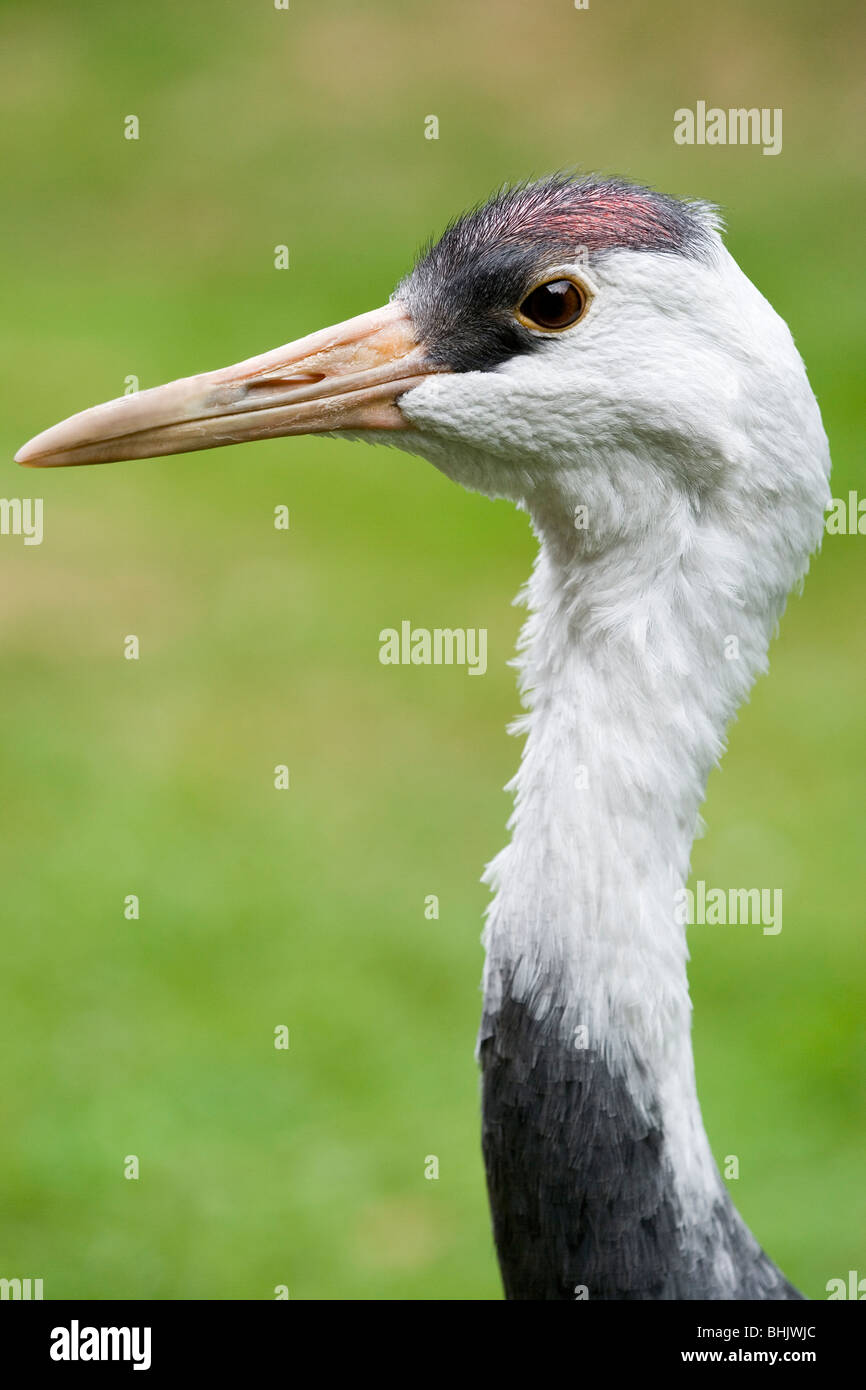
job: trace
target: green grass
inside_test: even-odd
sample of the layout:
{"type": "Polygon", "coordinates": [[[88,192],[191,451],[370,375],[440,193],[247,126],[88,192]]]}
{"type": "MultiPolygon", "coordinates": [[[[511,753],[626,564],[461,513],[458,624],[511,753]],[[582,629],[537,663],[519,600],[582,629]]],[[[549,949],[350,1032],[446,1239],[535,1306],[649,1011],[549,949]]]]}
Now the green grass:
{"type": "MultiPolygon", "coordinates": [[[[2,329],[4,495],[45,497],[43,546],[0,537],[3,972],[1,980],[0,1275],[44,1277],[46,1297],[267,1298],[283,1283],[295,1298],[499,1298],[485,1202],[472,1049],[479,1010],[481,867],[501,845],[518,745],[503,732],[517,706],[509,660],[521,615],[509,606],[534,553],[524,517],[462,492],[410,457],[329,441],[293,440],[104,469],[19,473],[10,455],[35,430],[121,390],[132,372],[143,386],[238,359],[384,301],[421,239],[502,180],[573,163],[624,173],[725,206],[734,254],[790,323],[807,362],[833,446],[837,495],[857,485],[864,181],[855,144],[859,9],[852,4],[706,7],[482,3],[262,5],[158,2],[142,6],[4,6],[0,93],[7,213],[0,232],[5,278],[2,329]],[[672,109],[698,100],[785,108],[784,153],[674,146],[672,109]],[[379,665],[377,632],[407,616],[420,625],[489,628],[489,675],[379,665]],[[273,766],[290,764],[291,791],[273,790],[273,766]],[[289,244],[292,270],[273,270],[274,244],[289,244]],[[140,636],[141,661],[122,660],[125,634],[140,636]],[[292,509],[288,534],[270,524],[277,503],[292,509]],[[440,115],[440,141],[423,140],[426,114],[440,115]],[[121,138],[128,113],[140,116],[141,140],[121,138]],[[125,1155],[139,1155],[140,1181],[123,1180],[125,1155]],[[141,896],[140,921],[123,918],[128,893],[141,896]],[[276,1025],[290,1027],[290,1050],[273,1049],[276,1025]],[[439,921],[423,916],[428,893],[440,895],[439,921]],[[428,1154],[439,1156],[439,1181],[423,1178],[428,1154]]],[[[777,938],[695,928],[692,941],[697,1063],[704,1111],[716,1155],[739,1155],[735,1199],[765,1245],[809,1295],[864,1262],[862,951],[862,538],[827,540],[711,785],[693,870],[709,883],[782,883],[786,924],[777,938]]]]}

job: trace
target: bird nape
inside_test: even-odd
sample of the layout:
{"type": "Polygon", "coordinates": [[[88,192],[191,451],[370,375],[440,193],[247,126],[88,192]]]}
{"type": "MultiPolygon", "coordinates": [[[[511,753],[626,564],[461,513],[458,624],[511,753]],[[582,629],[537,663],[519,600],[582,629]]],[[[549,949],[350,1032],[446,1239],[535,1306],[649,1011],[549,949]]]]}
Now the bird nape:
{"type": "Polygon", "coordinates": [[[727,1196],[704,1130],[695,1088],[682,897],[708,773],[723,752],[726,726],[767,662],[769,638],[822,535],[830,458],[818,408],[789,330],[724,249],[714,211],[617,180],[557,177],[511,188],[454,222],[423,254],[384,307],[241,363],[99,405],[45,431],[20,450],[17,461],[35,466],[95,463],[175,453],[272,436],[327,432],[394,445],[425,458],[463,486],[510,500],[529,514],[540,548],[525,596],[530,612],[519,645],[525,743],[516,779],[510,843],[486,870],[492,897],[485,930],[484,1004],[478,1051],[483,1077],[483,1146],[497,1248],[507,1297],[514,1299],[789,1299],[801,1297],[764,1253],[727,1196]]]}

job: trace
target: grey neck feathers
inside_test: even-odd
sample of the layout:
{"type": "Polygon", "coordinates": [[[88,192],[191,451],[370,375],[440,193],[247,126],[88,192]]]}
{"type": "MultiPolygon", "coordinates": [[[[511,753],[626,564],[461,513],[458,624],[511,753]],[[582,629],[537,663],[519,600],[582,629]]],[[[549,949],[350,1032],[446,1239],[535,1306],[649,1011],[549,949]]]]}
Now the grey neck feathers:
{"type": "Polygon", "coordinates": [[[511,842],[486,871],[495,893],[486,928],[485,1004],[479,1043],[484,1093],[484,1151],[497,1245],[508,1297],[545,1299],[798,1298],[743,1225],[723,1186],[702,1125],[693,1072],[684,927],[675,919],[675,892],[684,884],[708,772],[723,747],[725,725],[763,664],[775,614],[746,611],[685,560],[660,583],[659,567],[671,537],[661,538],[659,555],[643,546],[640,572],[624,552],[591,556],[563,535],[544,539],[527,595],[531,612],[521,640],[522,691],[528,711],[516,728],[527,735],[517,779],[511,842]]]}

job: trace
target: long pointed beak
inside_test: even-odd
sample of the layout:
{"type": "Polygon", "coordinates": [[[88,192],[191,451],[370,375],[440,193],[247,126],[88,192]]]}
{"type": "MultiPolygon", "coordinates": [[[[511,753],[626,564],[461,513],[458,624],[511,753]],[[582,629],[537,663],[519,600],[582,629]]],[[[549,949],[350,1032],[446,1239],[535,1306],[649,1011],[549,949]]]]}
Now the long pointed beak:
{"type": "Polygon", "coordinates": [[[349,430],[412,428],[399,409],[398,398],[439,368],[428,362],[404,307],[392,303],[230,367],[190,377],[110,401],[75,415],[32,438],[15,456],[17,463],[38,467],[101,463],[193,451],[261,438],[349,430]]]}

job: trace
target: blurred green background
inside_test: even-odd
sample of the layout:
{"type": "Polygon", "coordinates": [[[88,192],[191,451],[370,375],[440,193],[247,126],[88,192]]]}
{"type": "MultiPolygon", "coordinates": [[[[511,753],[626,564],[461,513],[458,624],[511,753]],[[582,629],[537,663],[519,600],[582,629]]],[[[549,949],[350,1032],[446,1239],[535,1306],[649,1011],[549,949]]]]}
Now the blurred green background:
{"type": "MultiPolygon", "coordinates": [[[[360,444],[298,439],[113,467],[29,473],[10,461],[24,439],[75,410],[121,393],[130,373],[144,386],[237,360],[383,302],[426,235],[502,181],[578,164],[722,204],[734,255],[791,326],[808,366],[834,450],[834,495],[858,485],[863,306],[862,7],[852,3],[636,4],[454,0],[412,7],[394,0],[292,0],[288,12],[245,0],[34,5],[4,1],[0,26],[3,170],[2,495],[45,498],[44,544],[1,536],[3,969],[0,981],[0,1276],[44,1277],[46,1298],[270,1298],[280,1283],[297,1299],[498,1299],[480,1155],[474,1041],[480,1005],[482,866],[501,846],[519,745],[503,729],[518,707],[509,660],[522,615],[510,606],[535,550],[525,516],[459,490],[423,462],[360,444]],[[489,673],[379,665],[378,631],[408,617],[417,625],[489,628],[489,673]],[[696,103],[784,108],[784,152],[674,145],[673,110],[696,103]],[[273,790],[273,766],[290,765],[291,791],[273,790]],[[290,506],[291,531],[274,531],[273,507],[290,506]],[[140,636],[141,660],[122,659],[127,633],[140,636]],[[139,1155],[140,1181],[123,1180],[125,1155],[139,1155]],[[123,918],[128,893],[141,895],[141,920],[123,918]],[[440,920],[425,920],[424,896],[439,894],[440,920]],[[272,1047],[277,1024],[290,1027],[289,1052],[272,1047]],[[140,140],[122,138],[126,115],[139,116],[140,140]],[[274,245],[285,243],[291,269],[274,269],[274,245]],[[426,115],[439,116],[439,141],[423,138],[426,115]],[[440,1180],[424,1180],[429,1154],[439,1156],[440,1180]]],[[[710,884],[783,885],[783,933],[692,929],[692,978],[699,1087],[714,1151],[741,1159],[733,1195],[761,1241],[808,1295],[866,1263],[863,1181],[863,540],[829,537],[712,781],[693,872],[710,884]]]]}

